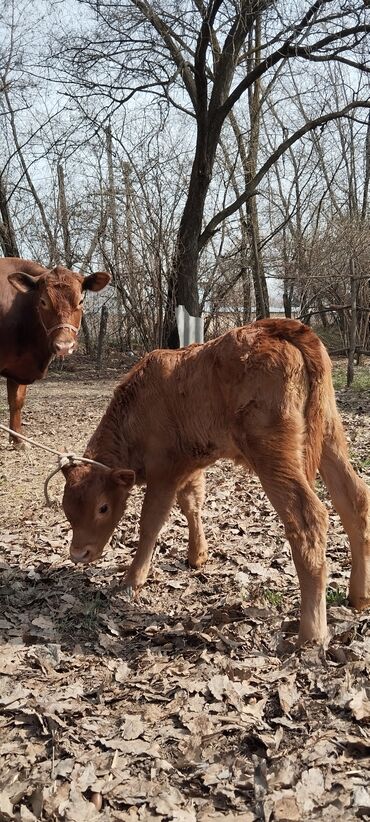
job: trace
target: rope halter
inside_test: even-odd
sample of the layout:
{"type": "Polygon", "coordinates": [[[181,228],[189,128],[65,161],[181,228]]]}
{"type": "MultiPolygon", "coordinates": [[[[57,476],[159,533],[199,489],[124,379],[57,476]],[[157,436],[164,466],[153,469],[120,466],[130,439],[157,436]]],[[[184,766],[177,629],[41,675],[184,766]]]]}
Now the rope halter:
{"type": "Polygon", "coordinates": [[[67,466],[74,467],[80,464],[88,464],[95,465],[108,471],[112,470],[104,464],[97,461],[76,455],[73,453],[63,453],[58,455],[58,465],[47,477],[44,483],[44,495],[48,506],[51,507],[54,501],[50,497],[48,491],[48,486],[50,481],[54,475],[67,466]]]}
{"type": "Polygon", "coordinates": [[[59,329],[67,329],[78,335],[81,325],[81,324],[77,327],[69,323],[61,323],[63,324],[58,324],[50,328],[46,328],[45,324],[44,326],[47,336],[48,336],[55,331],[59,329]]]}
{"type": "Polygon", "coordinates": [[[58,460],[58,464],[47,477],[44,483],[44,493],[46,502],[49,507],[53,505],[53,501],[48,494],[48,486],[50,481],[55,474],[67,466],[76,466],[80,464],[90,464],[104,469],[110,471],[110,467],[100,462],[72,453],[66,453],[60,452],[23,435],[0,423],[0,428],[18,438],[57,456],[58,460]]]}

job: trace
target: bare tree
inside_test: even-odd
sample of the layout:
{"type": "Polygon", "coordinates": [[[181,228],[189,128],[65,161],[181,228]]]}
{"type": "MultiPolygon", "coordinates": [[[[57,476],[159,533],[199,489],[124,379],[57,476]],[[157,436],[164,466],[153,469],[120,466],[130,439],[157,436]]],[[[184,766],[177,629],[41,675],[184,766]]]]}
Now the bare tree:
{"type": "MultiPolygon", "coordinates": [[[[98,17],[98,25],[92,39],[85,35],[69,50],[75,71],[77,66],[80,84],[79,102],[98,94],[105,100],[105,110],[116,108],[138,92],[150,92],[191,117],[195,132],[195,146],[185,201],[178,228],[176,245],[169,282],[165,315],[165,336],[170,344],[177,344],[173,308],[181,301],[192,314],[199,313],[198,266],[200,252],[221,223],[238,209],[242,203],[250,203],[267,171],[287,149],[311,130],[368,103],[367,98],[354,100],[342,109],[326,110],[319,116],[313,117],[287,136],[259,168],[250,155],[251,179],[238,199],[228,204],[204,224],[206,201],[212,179],[216,154],[225,121],[244,93],[256,88],[262,77],[271,80],[274,70],[290,61],[326,64],[334,61],[350,66],[354,71],[367,68],[361,53],[370,28],[364,3],[335,3],[328,14],[326,0],[319,0],[303,8],[300,17],[269,0],[240,0],[237,4],[224,0],[211,0],[208,4],[194,0],[179,14],[170,6],[165,9],[158,3],[139,0],[123,3],[108,3],[103,1],[92,5],[98,17]],[[255,57],[251,58],[248,48],[253,30],[256,34],[252,41],[255,57]],[[101,71],[103,66],[109,82],[102,82],[101,71]]],[[[255,137],[251,129],[251,149],[255,137]]],[[[258,254],[258,237],[254,245],[258,254]]]]}
{"type": "Polygon", "coordinates": [[[0,175],[0,213],[1,217],[0,228],[0,243],[4,256],[20,256],[19,253],[14,227],[10,211],[7,193],[6,181],[4,175],[0,175]]]}

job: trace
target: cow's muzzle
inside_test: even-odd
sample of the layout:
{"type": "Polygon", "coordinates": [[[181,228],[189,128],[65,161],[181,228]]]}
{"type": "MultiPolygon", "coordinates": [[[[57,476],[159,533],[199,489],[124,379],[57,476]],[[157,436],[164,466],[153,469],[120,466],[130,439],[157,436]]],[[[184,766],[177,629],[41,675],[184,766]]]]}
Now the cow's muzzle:
{"type": "Polygon", "coordinates": [[[73,353],[77,346],[77,336],[80,328],[69,323],[61,323],[49,328],[45,326],[45,330],[48,337],[56,331],[64,330],[70,333],[66,339],[60,338],[54,339],[53,338],[52,345],[53,352],[56,357],[66,357],[73,353]]]}
{"type": "Polygon", "coordinates": [[[76,341],[74,340],[59,341],[60,340],[53,342],[53,351],[56,357],[63,358],[69,356],[73,353],[76,348],[76,341]]]}

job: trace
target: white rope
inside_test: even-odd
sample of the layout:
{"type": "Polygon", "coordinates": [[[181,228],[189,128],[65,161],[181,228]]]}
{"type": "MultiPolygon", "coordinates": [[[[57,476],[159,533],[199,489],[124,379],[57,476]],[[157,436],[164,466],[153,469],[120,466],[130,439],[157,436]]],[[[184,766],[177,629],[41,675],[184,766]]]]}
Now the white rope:
{"type": "Polygon", "coordinates": [[[78,327],[68,323],[62,323],[64,324],[59,324],[54,326],[50,328],[46,328],[46,326],[44,326],[47,335],[50,335],[53,331],[66,328],[72,331],[77,335],[80,329],[81,325],[78,327]]]}
{"type": "Polygon", "coordinates": [[[58,456],[61,456],[61,453],[55,450],[21,434],[2,424],[0,424],[0,428],[16,437],[51,453],[58,456]]]}
{"type": "Polygon", "coordinates": [[[0,423],[0,429],[5,431],[22,440],[51,453],[58,457],[58,466],[49,474],[44,483],[44,494],[48,506],[52,506],[53,502],[48,493],[48,484],[54,475],[68,465],[73,466],[83,463],[90,464],[100,467],[106,470],[111,470],[110,467],[100,462],[74,454],[75,453],[60,452],[23,435],[0,423]]]}

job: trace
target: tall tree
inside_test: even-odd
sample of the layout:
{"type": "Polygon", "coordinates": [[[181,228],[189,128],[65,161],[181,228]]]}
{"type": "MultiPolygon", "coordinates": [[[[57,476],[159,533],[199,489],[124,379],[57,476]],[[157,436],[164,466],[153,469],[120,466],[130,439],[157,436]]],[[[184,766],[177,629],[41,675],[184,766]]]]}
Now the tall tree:
{"type": "Polygon", "coordinates": [[[68,55],[73,58],[74,83],[77,69],[80,86],[80,99],[99,94],[104,98],[106,111],[125,103],[136,93],[144,92],[147,100],[150,92],[191,117],[194,124],[195,143],[191,170],[183,210],[178,229],[176,246],[168,290],[165,323],[167,341],[174,346],[177,342],[174,312],[176,303],[183,303],[191,314],[199,313],[198,270],[199,254],[223,220],[256,195],[257,187],[269,169],[288,147],[319,125],[346,114],[356,107],[369,104],[367,98],[354,100],[341,110],[328,109],[289,133],[262,165],[255,164],[250,181],[240,196],[211,217],[205,225],[206,200],[211,184],[216,154],[226,119],[245,93],[254,88],[263,76],[270,85],[287,61],[325,63],[333,61],[350,65],[353,70],[370,70],[363,55],[365,40],[370,30],[369,11],[363,2],[337,1],[317,0],[313,3],[301,2],[298,7],[271,0],[208,0],[192,0],[179,7],[177,3],[162,4],[154,0],[131,0],[127,2],[86,0],[97,16],[98,23],[92,37],[83,34],[69,49],[68,55]],[[261,39],[254,40],[254,52],[244,60],[244,49],[260,20],[261,39]]]}

